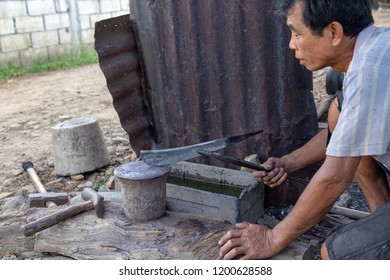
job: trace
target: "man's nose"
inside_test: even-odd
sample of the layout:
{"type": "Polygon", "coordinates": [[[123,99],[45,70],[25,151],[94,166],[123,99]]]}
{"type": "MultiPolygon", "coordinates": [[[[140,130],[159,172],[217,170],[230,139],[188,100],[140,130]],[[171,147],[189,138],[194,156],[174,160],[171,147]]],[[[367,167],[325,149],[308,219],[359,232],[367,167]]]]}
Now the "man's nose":
{"type": "Polygon", "coordinates": [[[297,50],[297,46],[296,41],[293,36],[291,36],[289,44],[289,48],[293,50],[297,50]]]}

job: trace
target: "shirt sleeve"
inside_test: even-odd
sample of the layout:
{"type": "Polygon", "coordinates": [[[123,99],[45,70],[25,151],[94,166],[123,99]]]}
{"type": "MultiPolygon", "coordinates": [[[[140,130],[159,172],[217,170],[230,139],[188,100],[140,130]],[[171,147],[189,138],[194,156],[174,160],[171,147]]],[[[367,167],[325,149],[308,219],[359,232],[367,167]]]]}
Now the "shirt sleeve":
{"type": "Polygon", "coordinates": [[[343,89],[344,99],[341,113],[335,129],[328,145],[326,154],[330,156],[341,157],[354,156],[381,155],[386,154],[390,139],[390,85],[389,81],[390,77],[390,72],[388,67],[379,67],[374,64],[368,64],[346,74],[344,81],[343,89]]]}

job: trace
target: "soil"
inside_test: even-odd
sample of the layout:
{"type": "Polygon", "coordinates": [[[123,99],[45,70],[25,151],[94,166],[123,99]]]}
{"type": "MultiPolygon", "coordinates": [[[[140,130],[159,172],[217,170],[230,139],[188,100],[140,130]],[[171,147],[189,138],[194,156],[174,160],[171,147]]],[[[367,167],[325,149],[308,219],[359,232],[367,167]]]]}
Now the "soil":
{"type": "MultiPolygon", "coordinates": [[[[24,161],[32,161],[38,174],[48,191],[59,192],[73,192],[82,190],[86,186],[100,187],[107,184],[114,168],[119,165],[135,159],[135,155],[132,151],[128,136],[121,126],[116,112],[112,104],[112,98],[106,86],[106,81],[98,65],[94,64],[63,71],[48,72],[21,77],[5,82],[0,82],[0,139],[1,143],[0,152],[0,200],[5,197],[17,195],[25,195],[36,191],[27,173],[22,170],[21,166],[24,161]],[[76,177],[62,177],[56,176],[51,150],[52,140],[52,127],[69,118],[96,118],[99,122],[111,160],[111,164],[101,169],[76,177]]],[[[318,107],[329,98],[325,90],[325,69],[313,73],[313,96],[318,107]]],[[[377,25],[385,25],[390,26],[390,13],[374,12],[377,25]]]]}

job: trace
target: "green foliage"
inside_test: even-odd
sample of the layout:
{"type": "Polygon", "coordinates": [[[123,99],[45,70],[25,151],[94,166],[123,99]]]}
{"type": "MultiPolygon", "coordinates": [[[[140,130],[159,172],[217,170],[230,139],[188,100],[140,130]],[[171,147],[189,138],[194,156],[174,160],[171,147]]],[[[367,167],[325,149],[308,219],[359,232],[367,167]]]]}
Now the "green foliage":
{"type": "Polygon", "coordinates": [[[11,61],[5,64],[0,66],[0,80],[9,80],[16,77],[30,74],[35,73],[51,71],[68,69],[84,65],[96,63],[98,62],[98,57],[95,51],[91,49],[85,48],[75,51],[69,55],[62,55],[51,59],[39,60],[35,61],[28,65],[24,66],[15,66],[11,61]]]}

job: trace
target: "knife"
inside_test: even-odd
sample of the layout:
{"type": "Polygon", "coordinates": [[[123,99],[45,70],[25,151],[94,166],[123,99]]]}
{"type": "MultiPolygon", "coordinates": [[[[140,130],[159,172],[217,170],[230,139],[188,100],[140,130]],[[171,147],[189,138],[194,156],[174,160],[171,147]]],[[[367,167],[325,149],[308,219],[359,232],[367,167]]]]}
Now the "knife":
{"type": "Polygon", "coordinates": [[[146,163],[152,166],[160,166],[167,165],[190,159],[200,156],[198,152],[200,150],[212,152],[226,147],[232,144],[240,142],[249,138],[262,132],[261,130],[235,136],[226,137],[205,142],[192,145],[174,148],[154,150],[140,150],[140,159],[146,163]]]}
{"type": "MultiPolygon", "coordinates": [[[[222,155],[213,151],[211,151],[199,150],[198,153],[204,156],[212,157],[228,163],[248,168],[255,170],[260,171],[270,172],[272,170],[268,170],[264,167],[260,165],[255,164],[245,160],[242,160],[224,155],[222,155]]],[[[289,175],[288,174],[288,179],[297,183],[302,184],[306,186],[309,182],[309,180],[289,175]]]]}

